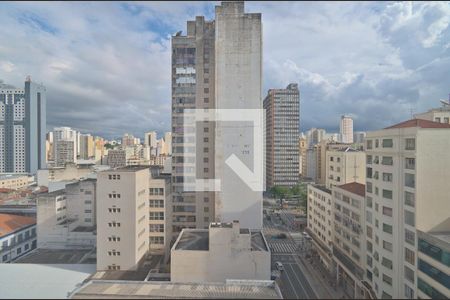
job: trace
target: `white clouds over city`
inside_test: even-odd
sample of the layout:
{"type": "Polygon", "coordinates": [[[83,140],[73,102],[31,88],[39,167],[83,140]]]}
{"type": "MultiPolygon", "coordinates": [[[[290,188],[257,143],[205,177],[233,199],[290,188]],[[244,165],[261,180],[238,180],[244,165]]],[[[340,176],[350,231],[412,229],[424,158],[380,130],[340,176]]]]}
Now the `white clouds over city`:
{"type": "MultiPolygon", "coordinates": [[[[412,110],[419,112],[438,105],[438,99],[447,97],[450,90],[450,4],[446,2],[344,2],[247,2],[247,11],[263,13],[264,47],[264,95],[268,88],[281,88],[292,82],[299,83],[301,95],[301,130],[313,127],[324,127],[330,130],[337,130],[340,114],[350,113],[355,116],[355,130],[376,129],[408,118],[412,110]]],[[[53,126],[68,125],[83,131],[113,137],[129,132],[139,136],[151,128],[161,132],[170,130],[171,92],[170,35],[186,28],[186,21],[203,14],[212,19],[216,2],[126,2],[93,2],[25,3],[3,2],[0,6],[0,41],[0,79],[21,88],[26,75],[31,75],[34,80],[45,84],[47,88],[49,130],[53,126]]]]}

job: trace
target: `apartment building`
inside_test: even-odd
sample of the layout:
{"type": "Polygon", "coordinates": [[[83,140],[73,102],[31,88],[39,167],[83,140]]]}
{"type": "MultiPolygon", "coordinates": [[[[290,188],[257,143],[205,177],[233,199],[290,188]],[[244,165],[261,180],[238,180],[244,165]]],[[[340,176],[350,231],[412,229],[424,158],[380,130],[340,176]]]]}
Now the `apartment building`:
{"type": "Polygon", "coordinates": [[[365,183],[365,152],[346,147],[338,150],[331,150],[326,152],[326,177],[325,182],[327,188],[331,189],[333,186],[340,185],[352,182],[365,183]]]}
{"type": "Polygon", "coordinates": [[[127,164],[127,155],[126,150],[118,149],[112,149],[108,151],[108,165],[112,168],[125,167],[127,164]]]}
{"type": "Polygon", "coordinates": [[[327,151],[343,150],[349,147],[349,144],[334,142],[327,140],[323,140],[316,144],[313,148],[315,156],[315,165],[316,163],[315,172],[315,183],[317,184],[326,185],[326,172],[329,162],[326,157],[327,151]]]}
{"type": "Polygon", "coordinates": [[[0,216],[0,263],[9,263],[13,261],[36,248],[37,244],[36,237],[36,219],[33,217],[29,217],[10,214],[2,214],[0,216]]]}
{"type": "Polygon", "coordinates": [[[366,277],[378,298],[419,298],[417,285],[432,294],[430,280],[426,281],[427,272],[436,278],[447,278],[441,283],[448,284],[448,275],[440,277],[433,271],[427,259],[428,265],[420,262],[425,261],[424,255],[417,253],[420,246],[418,239],[419,232],[432,235],[443,230],[448,222],[448,213],[450,209],[450,186],[448,180],[450,173],[450,125],[419,119],[412,119],[384,129],[367,133],[366,142],[367,167],[366,190],[366,225],[367,245],[371,245],[372,249],[368,248],[368,260],[372,261],[372,265],[366,267],[366,277]]]}
{"type": "Polygon", "coordinates": [[[372,266],[372,261],[366,258],[365,213],[365,185],[355,182],[333,187],[332,189],[333,201],[334,222],[332,231],[333,239],[333,260],[336,265],[336,277],[338,281],[344,288],[344,290],[348,297],[354,299],[371,297],[370,291],[367,287],[367,283],[364,282],[365,278],[365,267],[366,263],[372,266]]]}
{"type": "Polygon", "coordinates": [[[148,167],[136,166],[129,166],[127,167],[105,171],[98,173],[97,178],[97,271],[114,270],[136,270],[139,264],[148,252],[149,246],[149,186],[150,174],[148,167]]]}
{"type": "Polygon", "coordinates": [[[176,206],[172,207],[171,202],[170,182],[171,174],[166,174],[160,173],[160,167],[156,166],[150,168],[155,171],[151,174],[149,184],[149,249],[151,253],[165,254],[168,257],[171,242],[176,236],[172,238],[172,230],[171,226],[172,222],[172,211],[173,209],[177,210],[176,206]]]}
{"type": "Polygon", "coordinates": [[[43,85],[32,82],[29,76],[26,79],[24,89],[18,89],[12,86],[4,84],[0,85],[0,173],[28,173],[35,174],[37,170],[46,167],[46,131],[46,90],[43,85]]]}
{"type": "Polygon", "coordinates": [[[450,124],[450,94],[449,97],[449,102],[443,102],[442,100],[442,106],[439,108],[435,108],[431,109],[426,112],[417,114],[414,115],[414,118],[418,119],[422,119],[446,124],[450,124]]]}
{"type": "Polygon", "coordinates": [[[353,143],[353,120],[350,116],[344,115],[342,117],[341,115],[340,130],[341,142],[346,143],[353,143]]]}
{"type": "Polygon", "coordinates": [[[95,157],[95,147],[94,138],[92,135],[88,134],[80,134],[80,149],[79,158],[87,160],[88,159],[95,157]]]}
{"type": "Polygon", "coordinates": [[[421,299],[450,299],[450,284],[449,280],[450,268],[450,227],[447,223],[441,230],[440,232],[426,233],[417,230],[418,236],[418,252],[417,297],[421,299]]]}
{"type": "Polygon", "coordinates": [[[307,142],[306,138],[303,136],[302,135],[299,139],[299,173],[302,177],[306,176],[306,158],[307,142]]]}
{"type": "Polygon", "coordinates": [[[309,184],[307,188],[307,228],[306,230],[312,238],[312,242],[314,249],[318,254],[321,262],[328,271],[333,272],[332,249],[332,245],[333,239],[332,235],[333,225],[333,214],[332,193],[329,189],[322,185],[313,185],[309,184]]]}
{"type": "Polygon", "coordinates": [[[76,131],[69,127],[58,127],[53,129],[53,158],[55,166],[63,166],[67,163],[76,163],[77,159],[78,147],[78,135],[76,131]]]}
{"type": "Polygon", "coordinates": [[[67,184],[64,189],[39,195],[36,201],[37,223],[38,248],[45,249],[90,249],[95,247],[96,243],[96,179],[86,179],[67,184]]]}
{"type": "Polygon", "coordinates": [[[27,186],[28,186],[28,177],[27,175],[19,174],[0,174],[0,189],[14,189],[14,190],[23,188],[27,186]]]}
{"type": "Polygon", "coordinates": [[[300,103],[298,85],[294,83],[290,83],[286,89],[270,89],[265,99],[263,104],[266,114],[266,126],[265,130],[266,144],[266,150],[265,154],[266,158],[266,188],[267,190],[275,186],[294,186],[298,184],[299,176],[299,150],[298,143],[300,115],[300,103]]]}

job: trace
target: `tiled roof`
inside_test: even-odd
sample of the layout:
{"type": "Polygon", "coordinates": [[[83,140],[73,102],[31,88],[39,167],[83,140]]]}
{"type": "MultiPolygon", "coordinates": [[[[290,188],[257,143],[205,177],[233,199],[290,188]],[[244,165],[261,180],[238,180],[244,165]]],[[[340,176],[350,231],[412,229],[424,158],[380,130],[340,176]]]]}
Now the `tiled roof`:
{"type": "Polygon", "coordinates": [[[32,217],[28,217],[9,214],[0,214],[0,237],[9,234],[18,230],[21,228],[29,226],[29,225],[36,224],[36,219],[32,217]]]}
{"type": "Polygon", "coordinates": [[[450,124],[440,123],[427,120],[419,119],[412,119],[397,124],[389,127],[384,128],[384,129],[405,128],[415,127],[426,128],[450,128],[450,124]]]}
{"type": "Polygon", "coordinates": [[[338,186],[338,187],[351,193],[359,195],[363,197],[365,196],[365,186],[366,185],[355,182],[351,182],[353,183],[349,183],[342,185],[338,186]]]}

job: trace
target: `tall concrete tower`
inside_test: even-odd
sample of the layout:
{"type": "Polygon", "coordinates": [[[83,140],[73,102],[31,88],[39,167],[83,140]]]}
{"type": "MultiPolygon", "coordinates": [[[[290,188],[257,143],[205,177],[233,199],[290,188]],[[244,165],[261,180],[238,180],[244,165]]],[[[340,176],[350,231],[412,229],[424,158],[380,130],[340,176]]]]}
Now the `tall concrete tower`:
{"type": "Polygon", "coordinates": [[[340,127],[341,141],[344,143],[353,143],[353,120],[350,116],[346,115],[342,115],[341,118],[340,127]]]}

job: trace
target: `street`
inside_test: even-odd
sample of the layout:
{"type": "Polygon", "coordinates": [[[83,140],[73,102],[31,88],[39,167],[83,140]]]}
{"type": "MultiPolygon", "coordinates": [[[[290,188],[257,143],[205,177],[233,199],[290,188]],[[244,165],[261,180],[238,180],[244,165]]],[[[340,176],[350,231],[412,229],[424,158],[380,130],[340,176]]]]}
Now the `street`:
{"type": "MultiPolygon", "coordinates": [[[[283,264],[284,268],[278,281],[279,286],[283,296],[286,299],[317,299],[318,297],[312,288],[310,283],[302,270],[298,255],[303,238],[301,237],[295,239],[300,243],[297,243],[292,239],[288,229],[284,226],[280,224],[280,220],[273,220],[276,219],[275,215],[271,215],[271,220],[264,219],[264,232],[268,242],[272,255],[271,260],[272,266],[272,270],[276,270],[275,262],[280,262],[283,264]],[[282,239],[276,237],[283,233],[286,234],[286,238],[282,239]]],[[[289,227],[289,223],[285,221],[285,222],[289,227]]],[[[293,217],[288,219],[293,220],[293,217]]]]}

